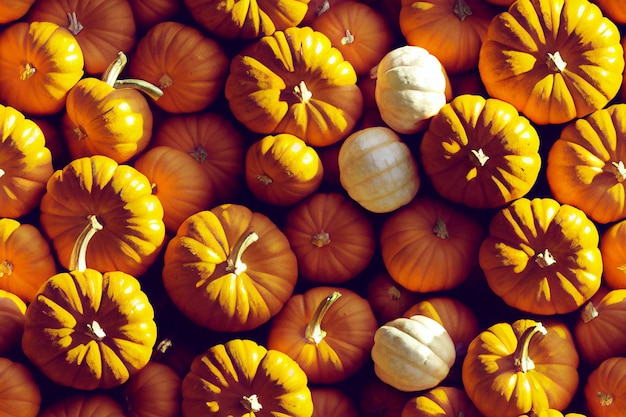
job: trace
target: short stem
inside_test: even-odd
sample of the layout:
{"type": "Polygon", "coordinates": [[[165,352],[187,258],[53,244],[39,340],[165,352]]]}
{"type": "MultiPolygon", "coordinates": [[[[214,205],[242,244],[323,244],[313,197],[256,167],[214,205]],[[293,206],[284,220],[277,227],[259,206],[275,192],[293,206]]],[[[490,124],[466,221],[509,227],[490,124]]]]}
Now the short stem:
{"type": "Polygon", "coordinates": [[[567,64],[563,59],[561,56],[559,51],[557,51],[553,54],[548,52],[548,57],[547,64],[550,69],[554,71],[562,72],[566,69],[567,64]]]}
{"type": "Polygon", "coordinates": [[[398,300],[401,298],[402,294],[399,288],[398,288],[394,285],[392,285],[388,288],[387,293],[389,295],[392,300],[398,300]]]}
{"type": "Polygon", "coordinates": [[[580,317],[582,322],[586,324],[587,323],[596,318],[599,314],[594,304],[590,301],[586,303],[581,312],[581,316],[580,317]]]}
{"type": "Polygon", "coordinates": [[[472,149],[471,152],[480,166],[485,166],[485,165],[489,159],[489,156],[485,154],[482,148],[481,148],[477,150],[472,149]]]}
{"type": "Polygon", "coordinates": [[[610,393],[607,393],[597,392],[596,395],[598,398],[602,407],[607,407],[612,405],[614,396],[610,393]]]}
{"type": "Polygon", "coordinates": [[[308,89],[305,82],[303,81],[299,81],[301,82],[297,85],[293,87],[293,91],[294,95],[299,98],[302,103],[306,103],[307,102],[311,99],[312,95],[312,94],[308,89]]]}
{"type": "Polygon", "coordinates": [[[257,180],[261,183],[266,186],[267,186],[273,183],[272,178],[267,175],[263,174],[257,176],[257,180]]]}
{"type": "Polygon", "coordinates": [[[80,22],[76,14],[76,10],[72,12],[67,12],[68,22],[69,22],[67,28],[74,36],[78,35],[84,28],[84,27],[80,22]]]}
{"type": "Polygon", "coordinates": [[[201,163],[205,161],[208,156],[208,152],[202,147],[201,146],[197,146],[188,154],[191,156],[197,161],[201,163]]]}
{"type": "Polygon", "coordinates": [[[346,29],[345,34],[345,35],[341,40],[341,44],[344,45],[350,44],[354,43],[355,39],[353,34],[351,33],[349,29],[346,29]]]}
{"type": "Polygon", "coordinates": [[[446,223],[441,218],[437,218],[437,219],[433,228],[433,234],[439,238],[444,239],[450,238],[449,237],[449,232],[448,234],[446,223]]]}
{"type": "Polygon", "coordinates": [[[330,237],[328,232],[321,232],[314,235],[313,235],[311,243],[316,247],[320,248],[325,246],[331,243],[330,237]]]}
{"type": "Polygon", "coordinates": [[[542,253],[538,253],[535,258],[535,262],[542,268],[545,268],[550,266],[556,263],[557,262],[556,260],[549,250],[549,249],[546,248],[542,253]]]}
{"type": "Polygon", "coordinates": [[[612,162],[612,166],[614,167],[615,176],[618,182],[623,182],[626,178],[626,167],[623,162],[624,161],[620,161],[618,162],[612,162]]]}
{"type": "Polygon", "coordinates": [[[87,217],[89,221],[77,238],[72,249],[69,262],[69,270],[74,271],[75,270],[81,272],[86,270],[86,253],[88,245],[90,241],[97,231],[103,230],[103,225],[98,220],[96,216],[92,214],[87,217]]]}
{"type": "Polygon", "coordinates": [[[311,320],[307,325],[305,331],[305,338],[309,343],[317,345],[325,338],[326,332],[321,327],[321,323],[326,313],[341,295],[339,291],[334,291],[319,304],[311,320]]]}
{"type": "Polygon", "coordinates": [[[261,411],[263,407],[262,406],[262,405],[259,401],[258,395],[257,394],[253,394],[249,396],[244,395],[240,401],[244,408],[249,412],[257,413],[261,411]]]}
{"type": "Polygon", "coordinates": [[[14,268],[13,263],[7,259],[6,259],[1,263],[0,264],[0,278],[4,278],[3,277],[12,275],[14,268]]]}
{"type": "Polygon", "coordinates": [[[90,336],[99,341],[103,340],[106,336],[106,334],[104,330],[96,320],[93,320],[92,323],[88,323],[87,326],[90,336]]]}
{"type": "Polygon", "coordinates": [[[21,67],[20,76],[19,75],[20,80],[27,80],[31,78],[37,71],[36,69],[31,63],[27,62],[28,63],[24,63],[21,67]]]}
{"type": "Polygon", "coordinates": [[[535,368],[535,366],[532,360],[529,356],[529,348],[530,342],[534,335],[539,333],[543,335],[547,335],[547,330],[542,323],[536,323],[535,325],[530,327],[525,330],[519,339],[517,348],[513,356],[516,366],[520,372],[526,372],[535,368]]]}
{"type": "Polygon", "coordinates": [[[468,16],[472,15],[472,11],[470,7],[467,3],[466,0],[456,0],[453,10],[454,14],[460,19],[458,20],[464,21],[468,16]]]}
{"type": "Polygon", "coordinates": [[[238,275],[243,272],[247,269],[247,265],[242,261],[242,257],[245,252],[250,245],[258,240],[258,233],[252,232],[243,237],[241,237],[235,245],[232,251],[227,260],[226,273],[232,273],[238,275]]]}

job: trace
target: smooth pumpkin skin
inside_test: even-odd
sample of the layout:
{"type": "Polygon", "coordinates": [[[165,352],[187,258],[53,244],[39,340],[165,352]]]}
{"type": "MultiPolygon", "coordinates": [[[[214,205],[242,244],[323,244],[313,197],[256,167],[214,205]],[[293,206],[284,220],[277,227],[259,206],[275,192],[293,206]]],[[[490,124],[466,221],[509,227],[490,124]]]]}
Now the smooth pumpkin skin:
{"type": "Polygon", "coordinates": [[[47,280],[27,309],[22,345],[22,349],[27,358],[45,375],[54,382],[64,386],[82,390],[108,389],[120,386],[145,366],[150,359],[155,342],[157,329],[154,319],[154,310],[147,296],[142,290],[139,281],[131,275],[118,271],[103,273],[88,268],[83,271],[74,271],[56,274],[47,280]]]}
{"type": "Polygon", "coordinates": [[[592,371],[588,377],[584,387],[584,395],[587,407],[591,416],[596,417],[626,417],[626,357],[619,356],[606,359],[592,371]]]}
{"type": "Polygon", "coordinates": [[[20,298],[10,292],[0,289],[0,357],[8,357],[20,347],[23,331],[25,319],[26,303],[20,298]]]}
{"type": "Polygon", "coordinates": [[[231,339],[222,344],[215,345],[195,358],[188,373],[184,378],[182,384],[182,411],[184,417],[237,416],[265,415],[269,416],[278,415],[288,417],[311,417],[313,412],[313,404],[306,373],[287,355],[279,351],[267,348],[251,340],[245,339],[231,339]],[[255,395],[263,408],[261,412],[253,413],[246,409],[241,401],[255,395]]]}
{"type": "Polygon", "coordinates": [[[578,371],[579,359],[571,333],[566,325],[558,321],[541,323],[528,319],[519,319],[512,323],[498,322],[483,331],[471,342],[462,366],[462,379],[464,388],[471,401],[485,417],[517,417],[532,410],[539,411],[550,408],[561,410],[568,406],[578,389],[579,377],[578,371]],[[538,331],[533,335],[524,334],[528,329],[538,331]],[[522,348],[528,339],[527,351],[522,348]],[[536,329],[545,329],[545,335],[536,329]]]}
{"type": "Polygon", "coordinates": [[[537,181],[542,164],[541,156],[539,152],[539,136],[534,126],[511,105],[505,101],[476,95],[465,94],[455,97],[452,101],[443,106],[439,113],[432,118],[420,144],[421,164],[439,194],[452,201],[476,208],[493,208],[500,207],[528,193],[537,181]]]}
{"type": "Polygon", "coordinates": [[[524,197],[513,202],[496,213],[491,220],[488,235],[481,244],[479,252],[479,264],[485,275],[489,287],[510,306],[526,312],[545,315],[562,314],[576,310],[592,297],[599,290],[603,268],[599,246],[599,234],[596,226],[581,210],[566,204],[562,205],[552,198],[535,198],[531,200],[524,197]]]}
{"type": "Polygon", "coordinates": [[[479,55],[478,68],[483,82],[489,95],[509,102],[533,122],[541,125],[565,123],[602,108],[617,95],[622,81],[622,73],[624,69],[624,57],[619,30],[613,22],[603,16],[598,6],[586,0],[522,0],[514,2],[508,10],[496,15],[490,24],[479,55]]]}
{"type": "Polygon", "coordinates": [[[54,402],[45,408],[38,417],[125,417],[124,410],[118,402],[110,396],[104,393],[76,393],[67,396],[54,402]]]}
{"type": "Polygon", "coordinates": [[[40,199],[44,192],[46,183],[53,172],[52,155],[46,144],[44,134],[38,124],[18,110],[9,106],[0,105],[0,168],[2,172],[0,179],[0,217],[19,218],[31,212],[39,203],[40,199]]]}
{"type": "Polygon", "coordinates": [[[568,123],[562,130],[560,135],[550,148],[548,154],[546,173],[548,184],[555,199],[564,204],[568,204],[578,207],[596,222],[604,224],[621,220],[626,218],[626,147],[622,146],[626,138],[626,124],[623,120],[626,116],[626,104],[620,103],[596,111],[584,118],[568,123]]]}
{"type": "Polygon", "coordinates": [[[165,290],[175,305],[185,316],[198,325],[217,331],[234,332],[253,329],[263,324],[279,312],[293,292],[298,274],[296,258],[283,232],[265,215],[238,204],[224,204],[197,213],[186,219],[166,247],[162,275],[165,290]]]}
{"type": "Polygon", "coordinates": [[[350,133],[362,114],[363,96],[357,84],[357,77],[353,67],[331,43],[327,36],[308,27],[291,27],[270,36],[265,36],[246,47],[231,60],[230,71],[225,84],[225,94],[232,112],[236,119],[253,132],[265,134],[291,133],[312,146],[326,146],[338,142],[350,133]]]}
{"type": "Polygon", "coordinates": [[[0,43],[4,46],[0,50],[0,103],[10,106],[28,115],[50,115],[61,111],[65,104],[67,93],[84,75],[84,59],[82,51],[74,36],[66,29],[52,22],[31,22],[19,21],[4,28],[0,34],[0,43]]]}
{"type": "Polygon", "coordinates": [[[42,397],[40,388],[29,368],[25,365],[19,362],[4,357],[0,357],[0,417],[37,417],[41,406],[42,397]]]}

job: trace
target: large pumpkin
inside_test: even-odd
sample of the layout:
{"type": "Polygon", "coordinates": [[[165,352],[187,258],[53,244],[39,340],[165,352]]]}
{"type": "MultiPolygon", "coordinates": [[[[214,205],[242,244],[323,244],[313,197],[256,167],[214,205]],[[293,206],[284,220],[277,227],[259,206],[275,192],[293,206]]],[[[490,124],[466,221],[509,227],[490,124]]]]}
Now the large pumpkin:
{"type": "Polygon", "coordinates": [[[16,0],[8,2],[4,2],[0,4],[0,24],[4,24],[15,21],[21,18],[26,15],[28,11],[32,6],[35,2],[35,0],[16,0]]]}
{"type": "Polygon", "coordinates": [[[410,399],[406,404],[402,412],[401,417],[481,417],[480,413],[472,403],[463,389],[454,386],[440,385],[410,399]]]}
{"type": "Polygon", "coordinates": [[[562,204],[551,198],[520,198],[496,213],[491,220],[488,235],[480,246],[479,262],[490,288],[509,305],[520,310],[536,314],[562,314],[575,311],[592,297],[599,288],[603,269],[599,247],[599,235],[595,224],[580,210],[570,205],[562,204]]]}
{"type": "Polygon", "coordinates": [[[490,96],[508,101],[533,122],[539,124],[555,124],[568,122],[602,108],[617,95],[621,84],[624,67],[624,55],[617,26],[603,15],[598,6],[587,0],[521,0],[512,3],[509,9],[495,16],[490,24],[479,54],[478,68],[483,82],[490,96]]]}
{"type": "Polygon", "coordinates": [[[212,330],[234,332],[253,329],[265,323],[280,311],[293,292],[298,274],[296,258],[283,232],[265,215],[238,204],[223,204],[212,209],[199,212],[186,219],[179,228],[176,234],[169,242],[165,251],[162,278],[166,292],[179,310],[194,323],[212,330]]]}
{"type": "Polygon", "coordinates": [[[251,131],[264,134],[290,133],[313,146],[331,145],[346,137],[352,130],[362,113],[363,98],[357,83],[357,77],[353,67],[331,43],[327,36],[308,27],[291,27],[260,39],[252,43],[232,58],[225,88],[225,95],[234,116],[251,131]]]}

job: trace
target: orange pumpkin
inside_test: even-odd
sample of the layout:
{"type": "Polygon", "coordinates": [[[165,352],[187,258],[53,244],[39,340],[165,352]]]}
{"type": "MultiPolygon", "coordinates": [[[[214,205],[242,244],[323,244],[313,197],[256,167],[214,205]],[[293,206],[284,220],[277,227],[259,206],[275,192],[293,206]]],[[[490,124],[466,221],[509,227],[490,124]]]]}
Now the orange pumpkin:
{"type": "Polygon", "coordinates": [[[401,412],[406,404],[412,397],[414,393],[400,391],[376,378],[372,378],[367,380],[363,388],[358,395],[359,403],[359,408],[362,417],[401,417],[401,412]]]}
{"type": "Polygon", "coordinates": [[[184,6],[182,0],[129,0],[137,26],[142,29],[155,25],[157,23],[173,18],[178,12],[182,10],[184,6]]]}
{"type": "Polygon", "coordinates": [[[371,306],[374,313],[378,320],[379,324],[385,323],[401,316],[418,301],[418,294],[408,290],[395,282],[391,276],[385,271],[381,271],[372,276],[367,287],[367,299],[371,306]]]}
{"type": "Polygon", "coordinates": [[[201,31],[189,25],[173,21],[164,21],[153,26],[142,36],[132,54],[130,61],[129,71],[132,77],[145,80],[157,86],[163,91],[163,95],[154,103],[160,108],[170,113],[188,113],[202,110],[214,102],[222,92],[228,68],[228,57],[225,51],[217,41],[204,35],[201,31]]]}
{"type": "Polygon", "coordinates": [[[132,10],[128,0],[48,0],[46,1],[37,1],[28,13],[27,18],[29,22],[43,21],[52,22],[69,30],[74,36],[83,53],[85,72],[94,75],[100,75],[105,71],[111,61],[115,59],[119,51],[127,53],[135,46],[136,27],[132,10]]]}
{"type": "Polygon", "coordinates": [[[463,389],[451,386],[441,385],[411,399],[407,402],[400,417],[481,417],[480,413],[472,403],[463,389]]]}
{"type": "Polygon", "coordinates": [[[35,0],[13,0],[9,2],[7,1],[0,3],[0,24],[4,24],[16,21],[26,15],[28,11],[32,6],[35,2],[35,0]]]}
{"type": "Polygon", "coordinates": [[[0,357],[7,357],[16,351],[20,344],[23,332],[25,318],[26,304],[22,299],[7,291],[0,289],[0,357]]]}
{"type": "Polygon", "coordinates": [[[362,210],[352,201],[342,194],[334,192],[328,193],[319,192],[314,194],[288,211],[283,230],[297,258],[300,277],[313,282],[339,284],[355,277],[366,268],[373,258],[376,244],[373,226],[362,210]]]}
{"type": "Polygon", "coordinates": [[[602,233],[599,246],[602,258],[603,268],[603,283],[607,286],[613,289],[626,289],[626,248],[623,244],[626,240],[626,219],[611,225],[606,229],[602,233]]]}
{"type": "Polygon", "coordinates": [[[584,387],[584,394],[586,406],[592,417],[626,417],[626,357],[619,356],[606,359],[590,373],[584,387]]]}
{"type": "Polygon", "coordinates": [[[359,415],[356,406],[348,395],[348,394],[336,388],[328,387],[313,387],[310,389],[313,405],[313,412],[312,417],[356,417],[359,415]]]}
{"type": "Polygon", "coordinates": [[[0,357],[0,417],[34,417],[39,416],[42,398],[39,386],[28,367],[21,363],[4,357],[0,357]]]}
{"type": "Polygon", "coordinates": [[[272,321],[268,334],[267,345],[269,349],[274,349],[285,353],[296,361],[308,376],[309,382],[327,384],[342,381],[355,374],[367,362],[373,343],[373,337],[378,325],[372,310],[367,301],[355,292],[346,288],[336,288],[324,286],[312,287],[303,293],[293,295],[287,302],[281,311],[272,321]]]}
{"type": "Polygon", "coordinates": [[[168,366],[158,362],[151,361],[129,380],[122,388],[125,407],[125,413],[126,417],[176,417],[180,416],[181,410],[181,393],[182,379],[173,369],[168,366]]]}
{"type": "Polygon", "coordinates": [[[626,24],[626,2],[623,0],[595,0],[595,2],[600,8],[604,14],[608,17],[614,22],[618,24],[626,24]]]}
{"type": "Polygon", "coordinates": [[[44,409],[38,417],[125,417],[124,411],[122,407],[112,396],[102,393],[76,393],[56,400],[44,409]]]}

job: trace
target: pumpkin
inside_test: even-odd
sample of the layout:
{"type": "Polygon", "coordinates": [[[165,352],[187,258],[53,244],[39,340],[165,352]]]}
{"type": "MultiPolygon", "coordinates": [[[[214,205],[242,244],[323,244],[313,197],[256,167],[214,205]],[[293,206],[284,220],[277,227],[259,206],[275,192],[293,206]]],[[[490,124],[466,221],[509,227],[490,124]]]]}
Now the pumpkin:
{"type": "Polygon", "coordinates": [[[418,301],[418,294],[408,290],[395,282],[391,276],[385,271],[379,271],[372,276],[367,286],[367,299],[370,304],[379,323],[383,324],[396,318],[401,316],[418,301]]]}
{"type": "Polygon", "coordinates": [[[88,267],[101,271],[122,271],[134,276],[142,275],[155,260],[161,249],[165,238],[165,227],[163,221],[163,208],[158,198],[152,194],[151,184],[145,175],[129,165],[119,164],[104,155],[74,159],[68,165],[56,171],[50,179],[40,205],[40,223],[45,235],[52,243],[53,251],[62,266],[69,269],[73,245],[81,234],[93,234],[85,256],[88,267]]]}
{"type": "Polygon", "coordinates": [[[39,288],[48,278],[57,272],[57,267],[49,244],[38,228],[31,224],[8,218],[0,218],[0,289],[7,291],[17,296],[26,303],[30,303],[33,299],[39,288]]]}
{"type": "Polygon", "coordinates": [[[163,364],[174,370],[177,375],[182,378],[186,375],[193,360],[204,348],[196,346],[190,341],[180,340],[180,333],[174,337],[166,336],[159,340],[154,349],[152,356],[151,361],[163,364]]]}
{"type": "Polygon", "coordinates": [[[18,110],[9,106],[0,105],[0,217],[19,218],[31,212],[38,204],[45,190],[46,182],[53,172],[52,157],[50,150],[46,146],[45,138],[41,129],[32,119],[26,118],[24,114],[18,110]]]}
{"type": "Polygon", "coordinates": [[[69,162],[69,156],[66,144],[59,125],[56,120],[45,117],[33,117],[31,120],[36,123],[36,124],[42,132],[45,139],[45,147],[49,149],[52,157],[52,164],[53,168],[61,167],[69,162]]]}
{"type": "Polygon", "coordinates": [[[128,0],[49,0],[47,1],[37,1],[29,11],[27,18],[29,22],[44,21],[52,22],[69,30],[74,36],[84,56],[84,67],[86,72],[93,75],[100,75],[106,70],[111,61],[115,59],[119,51],[127,53],[135,46],[136,27],[132,10],[128,0]]]}
{"type": "Polygon", "coordinates": [[[478,249],[485,234],[482,224],[476,219],[459,208],[436,196],[425,196],[417,198],[385,219],[382,226],[379,239],[382,258],[387,271],[396,282],[408,290],[416,292],[431,292],[455,288],[465,281],[474,267],[478,266],[478,249]]]}
{"type": "Polygon", "coordinates": [[[626,219],[617,222],[609,226],[602,233],[600,239],[599,248],[601,253],[603,266],[603,283],[607,286],[613,289],[626,289],[626,249],[622,243],[626,240],[626,219]]]}
{"type": "Polygon", "coordinates": [[[182,379],[170,366],[154,361],[150,361],[122,387],[125,406],[125,413],[126,417],[176,417],[180,416],[181,410],[181,393],[182,379]]]}
{"type": "Polygon", "coordinates": [[[584,386],[584,394],[585,402],[591,416],[596,417],[622,417],[626,416],[626,388],[625,384],[626,380],[626,357],[619,356],[606,359],[591,371],[584,386]]]}
{"type": "Polygon", "coordinates": [[[279,314],[273,319],[268,333],[267,342],[268,349],[275,349],[285,353],[296,361],[306,374],[311,383],[329,384],[345,380],[361,369],[369,358],[369,353],[372,346],[374,333],[377,328],[377,321],[367,301],[355,292],[346,288],[319,286],[308,289],[304,293],[292,295],[279,314]]]}
{"type": "Polygon", "coordinates": [[[571,333],[563,322],[555,321],[543,323],[528,319],[519,319],[511,323],[505,322],[497,322],[481,332],[470,344],[462,366],[462,380],[464,389],[472,402],[485,417],[517,417],[532,410],[538,412],[550,408],[561,410],[568,406],[577,391],[579,380],[578,370],[579,358],[571,333]]]}
{"type": "Polygon", "coordinates": [[[125,417],[124,411],[121,405],[111,396],[104,393],[75,393],[56,400],[45,408],[38,417],[125,417]]]}
{"type": "Polygon", "coordinates": [[[416,196],[421,184],[417,162],[408,146],[393,129],[383,126],[376,126],[362,129],[352,133],[342,142],[338,157],[338,162],[341,185],[351,198],[368,211],[376,213],[386,213],[391,212],[407,204],[416,196]]]}
{"type": "Polygon", "coordinates": [[[530,191],[537,181],[542,163],[539,151],[540,137],[532,124],[511,105],[504,101],[492,98],[486,99],[478,95],[460,95],[442,107],[439,113],[432,118],[420,144],[421,165],[437,193],[451,201],[475,208],[492,208],[501,207],[516,199],[526,195],[530,191]]]}
{"type": "Polygon", "coordinates": [[[620,103],[596,111],[584,118],[568,123],[563,129],[558,139],[554,141],[549,150],[547,161],[546,176],[550,190],[555,199],[564,204],[569,204],[577,207],[596,222],[604,224],[626,218],[626,201],[624,197],[626,190],[626,149],[623,145],[626,141],[626,127],[622,121],[626,114],[626,104],[620,103]]]}
{"type": "Polygon", "coordinates": [[[367,74],[383,57],[392,47],[394,40],[393,33],[386,18],[373,7],[367,4],[352,0],[348,0],[332,6],[318,17],[312,21],[311,27],[315,30],[325,34],[331,41],[332,45],[340,51],[344,59],[352,64],[357,75],[361,76],[367,74]]]}
{"type": "Polygon", "coordinates": [[[617,356],[626,356],[626,327],[622,319],[626,306],[626,288],[608,291],[600,291],[589,301],[584,305],[579,314],[578,320],[575,322],[574,333],[580,355],[587,363],[594,367],[598,366],[603,360],[617,356]]]}
{"type": "Polygon", "coordinates": [[[337,192],[317,192],[289,210],[282,228],[297,258],[299,277],[316,283],[337,284],[350,280],[366,269],[374,257],[376,243],[373,226],[365,214],[354,202],[344,195],[337,192]]]}
{"type": "Polygon", "coordinates": [[[451,95],[447,73],[437,58],[425,49],[417,46],[405,45],[393,49],[387,53],[371,71],[371,76],[376,79],[375,98],[382,120],[393,130],[402,134],[410,134],[424,131],[431,117],[438,113],[451,95]]]}
{"type": "Polygon", "coordinates": [[[435,320],[445,328],[448,334],[454,343],[457,358],[464,356],[471,341],[478,335],[480,328],[480,324],[475,312],[461,300],[447,296],[431,296],[418,301],[403,312],[402,317],[410,317],[416,315],[421,315],[429,317],[435,320]]]}
{"type": "Polygon", "coordinates": [[[3,46],[0,51],[0,102],[28,115],[50,115],[63,109],[68,91],[83,77],[84,56],[81,49],[74,36],[66,29],[51,22],[29,22],[20,21],[9,25],[0,32],[0,42],[3,46]]]}
{"type": "Polygon", "coordinates": [[[558,410],[552,409],[545,409],[538,412],[532,411],[519,417],[586,417],[585,415],[577,413],[565,413],[565,414],[558,410]]]}
{"type": "Polygon", "coordinates": [[[294,291],[297,275],[297,260],[284,233],[266,215],[251,210],[244,205],[224,204],[194,214],[183,222],[172,239],[168,242],[164,255],[162,277],[165,290],[176,307],[189,319],[196,324],[216,331],[235,332],[254,329],[265,323],[279,312],[294,291]]]}
{"type": "Polygon", "coordinates": [[[348,394],[336,388],[328,387],[312,387],[310,390],[314,408],[312,417],[359,417],[358,410],[348,394]]]}
{"type": "Polygon", "coordinates": [[[184,6],[182,0],[129,0],[133,13],[136,25],[141,29],[147,28],[153,26],[157,23],[170,19],[173,19],[179,11],[183,10],[184,6]]]}
{"type": "Polygon", "coordinates": [[[127,56],[121,52],[103,74],[101,79],[90,77],[83,78],[71,89],[67,97],[66,110],[62,118],[62,129],[71,157],[75,159],[97,155],[104,155],[120,163],[126,162],[146,149],[152,135],[153,119],[152,111],[145,97],[139,90],[145,91],[155,99],[162,95],[162,91],[151,84],[140,80],[122,80],[118,77],[127,64],[127,56]]]}
{"type": "Polygon", "coordinates": [[[626,24],[626,2],[623,0],[595,0],[594,2],[599,6],[602,12],[616,24],[626,24]]]}
{"type": "Polygon", "coordinates": [[[10,292],[0,289],[0,357],[9,357],[20,345],[23,332],[25,318],[26,304],[22,299],[10,292]]]}
{"type": "Polygon", "coordinates": [[[285,134],[269,135],[265,136],[251,144],[246,152],[245,167],[245,178],[249,191],[260,201],[279,206],[288,206],[299,202],[317,190],[322,182],[323,174],[323,166],[316,150],[297,137],[291,134],[285,134]]]}
{"type": "Polygon", "coordinates": [[[438,59],[449,74],[454,74],[475,69],[478,62],[479,51],[491,20],[497,13],[498,9],[480,0],[429,0],[425,1],[407,0],[402,0],[399,18],[399,27],[408,45],[416,46],[426,49],[438,59]]]}
{"type": "Polygon", "coordinates": [[[459,416],[466,417],[481,417],[479,412],[469,399],[463,389],[452,386],[448,386],[440,385],[410,399],[406,404],[400,417],[455,417],[459,416]]]}
{"type": "Polygon", "coordinates": [[[308,0],[259,0],[252,3],[241,0],[235,0],[225,4],[219,0],[184,0],[187,10],[202,27],[217,37],[231,39],[254,39],[271,35],[278,31],[297,26],[304,18],[308,10],[308,0]]]}
{"type": "Polygon", "coordinates": [[[200,112],[196,113],[168,116],[162,120],[151,141],[151,146],[167,146],[182,150],[191,155],[202,168],[205,173],[205,180],[209,188],[213,190],[217,204],[229,202],[238,195],[244,181],[245,149],[243,131],[232,120],[220,113],[212,112],[200,112]]]}
{"type": "Polygon", "coordinates": [[[374,344],[371,350],[371,357],[373,361],[375,374],[382,381],[401,391],[410,392],[430,389],[440,384],[447,376],[456,359],[454,343],[443,326],[433,319],[426,316],[416,315],[408,318],[402,317],[397,318],[379,327],[374,336],[374,344]]]}
{"type": "Polygon", "coordinates": [[[129,70],[132,77],[145,80],[157,86],[163,91],[163,95],[154,103],[160,108],[170,113],[186,113],[201,111],[215,101],[222,92],[228,68],[228,57],[225,51],[217,41],[204,35],[201,31],[189,25],[173,21],[164,21],[152,26],[140,39],[131,56],[129,70]]]}
{"type": "Polygon", "coordinates": [[[327,36],[308,27],[291,27],[254,41],[233,57],[230,64],[230,71],[225,84],[225,96],[235,118],[251,131],[262,134],[290,133],[312,146],[327,146],[344,139],[352,130],[362,113],[362,95],[357,83],[357,77],[353,67],[331,43],[327,36]]]}
{"type": "Polygon", "coordinates": [[[35,0],[15,0],[8,2],[2,2],[0,5],[0,24],[4,24],[16,21],[26,15],[28,11],[32,6],[35,2],[35,0]]]}
{"type": "Polygon", "coordinates": [[[512,3],[509,9],[496,15],[489,25],[487,34],[480,49],[478,67],[481,78],[490,96],[509,102],[534,123],[543,125],[565,123],[585,116],[603,107],[617,95],[622,81],[622,73],[624,69],[624,54],[620,41],[620,33],[616,25],[602,14],[598,6],[587,0],[520,0],[512,3]]]}
{"type": "Polygon", "coordinates": [[[144,151],[135,161],[133,165],[138,171],[145,175],[152,185],[152,194],[156,196],[162,204],[164,213],[163,222],[167,231],[174,234],[178,228],[186,218],[198,212],[212,207],[215,199],[212,189],[206,183],[203,169],[190,155],[181,150],[165,146],[155,146],[144,151]]]}
{"type": "Polygon", "coordinates": [[[362,389],[358,395],[359,404],[359,408],[362,417],[401,417],[401,413],[408,400],[413,397],[413,393],[400,391],[383,382],[377,378],[369,378],[365,383],[362,389]]]}
{"type": "Polygon", "coordinates": [[[38,416],[41,405],[41,392],[39,386],[28,367],[21,363],[5,357],[0,357],[0,417],[34,417],[38,416]]]}
{"type": "Polygon", "coordinates": [[[566,204],[560,204],[552,198],[520,198],[496,213],[490,221],[489,234],[480,245],[479,264],[492,291],[510,306],[529,313],[546,315],[572,313],[592,297],[600,287],[602,268],[598,231],[595,225],[581,210],[566,204]]]}
{"type": "Polygon", "coordinates": [[[313,412],[313,403],[306,375],[296,362],[282,352],[267,348],[249,339],[232,339],[220,344],[214,345],[194,359],[189,372],[184,378],[182,384],[182,411],[184,417],[269,415],[278,415],[288,417],[311,417],[313,412]]]}

